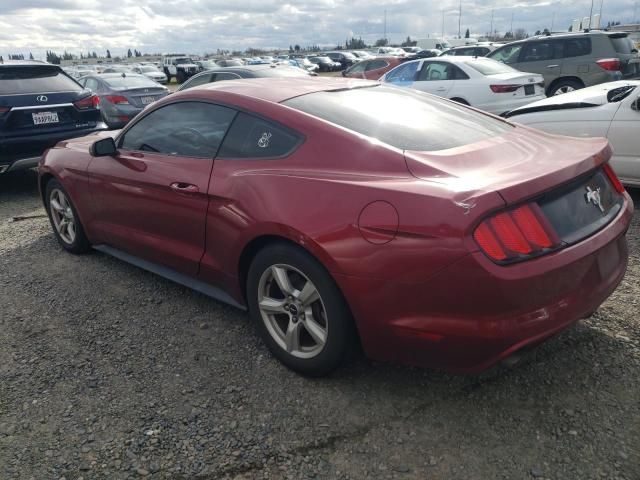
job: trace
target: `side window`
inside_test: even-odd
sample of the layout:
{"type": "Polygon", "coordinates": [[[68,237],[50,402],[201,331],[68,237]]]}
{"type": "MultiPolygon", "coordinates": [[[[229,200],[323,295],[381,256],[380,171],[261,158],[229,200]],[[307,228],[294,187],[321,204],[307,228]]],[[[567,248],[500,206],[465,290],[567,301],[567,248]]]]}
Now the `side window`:
{"type": "Polygon", "coordinates": [[[361,73],[365,71],[365,68],[369,62],[359,62],[349,69],[349,73],[361,73]]]}
{"type": "Polygon", "coordinates": [[[287,156],[303,141],[300,136],[286,128],[259,118],[240,112],[231,126],[218,155],[221,158],[269,158],[287,156]]]}
{"type": "Polygon", "coordinates": [[[120,147],[126,150],[153,152],[175,156],[183,156],[203,158],[211,158],[215,157],[223,138],[236,113],[234,109],[201,102],[182,102],[167,105],[152,112],[133,125],[124,135],[120,143],[120,147]]]}
{"type": "Polygon", "coordinates": [[[519,55],[522,48],[522,44],[517,44],[513,45],[508,45],[504,47],[498,49],[493,52],[489,57],[495,60],[502,62],[506,64],[513,64],[518,62],[519,55]]]}
{"type": "Polygon", "coordinates": [[[379,69],[384,68],[388,66],[387,62],[383,60],[373,60],[368,63],[366,67],[366,71],[376,70],[379,69]]]}
{"type": "Polygon", "coordinates": [[[476,46],[474,55],[477,56],[484,56],[488,54],[490,50],[488,49],[490,48],[482,47],[477,47],[476,46]]]}
{"type": "Polygon", "coordinates": [[[242,78],[238,75],[234,73],[226,72],[222,72],[220,73],[214,74],[212,81],[233,80],[239,79],[242,78]]]}
{"type": "Polygon", "coordinates": [[[396,82],[412,82],[416,79],[416,75],[419,63],[420,62],[411,62],[400,66],[391,71],[386,77],[386,81],[393,83],[396,82]]]}
{"type": "Polygon", "coordinates": [[[463,70],[458,67],[454,65],[449,66],[450,70],[449,71],[450,79],[461,80],[465,80],[469,79],[469,77],[463,70]]]}
{"type": "Polygon", "coordinates": [[[193,77],[180,88],[181,91],[184,90],[209,83],[212,81],[212,74],[206,73],[208,74],[204,74],[198,75],[193,77]]]}
{"type": "Polygon", "coordinates": [[[591,38],[575,38],[563,40],[564,51],[563,57],[565,58],[581,56],[590,54],[592,49],[591,44],[591,38]]]}
{"type": "Polygon", "coordinates": [[[92,90],[93,92],[97,92],[99,86],[98,81],[92,78],[87,78],[85,81],[84,86],[87,88],[92,90]]]}
{"type": "Polygon", "coordinates": [[[536,41],[534,42],[527,42],[523,48],[520,61],[525,62],[546,61],[555,59],[561,56],[556,56],[556,52],[558,43],[555,41],[536,41]]]}
{"type": "Polygon", "coordinates": [[[418,81],[431,81],[454,80],[456,76],[456,67],[446,62],[425,62],[423,67],[418,76],[418,81]]]}

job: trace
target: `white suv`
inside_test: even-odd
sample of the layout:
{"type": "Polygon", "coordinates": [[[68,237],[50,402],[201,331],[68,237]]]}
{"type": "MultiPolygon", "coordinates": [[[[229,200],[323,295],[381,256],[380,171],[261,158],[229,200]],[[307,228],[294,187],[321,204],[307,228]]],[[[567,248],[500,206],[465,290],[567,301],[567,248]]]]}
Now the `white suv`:
{"type": "Polygon", "coordinates": [[[171,78],[175,77],[178,83],[182,83],[198,72],[198,67],[191,58],[180,55],[175,55],[171,56],[167,56],[163,57],[163,69],[169,83],[171,82],[171,78]]]}

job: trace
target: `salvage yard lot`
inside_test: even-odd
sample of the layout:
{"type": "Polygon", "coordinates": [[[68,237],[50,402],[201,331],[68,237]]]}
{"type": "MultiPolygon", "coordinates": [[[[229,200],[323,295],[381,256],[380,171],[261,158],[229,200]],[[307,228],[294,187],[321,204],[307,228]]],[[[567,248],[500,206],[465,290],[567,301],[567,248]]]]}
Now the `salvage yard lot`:
{"type": "MultiPolygon", "coordinates": [[[[476,376],[454,376],[432,371],[389,365],[373,365],[360,358],[328,378],[311,380],[296,375],[279,364],[262,345],[244,313],[100,253],[78,256],[65,253],[56,243],[37,194],[33,171],[0,177],[0,421],[0,479],[237,478],[272,478],[525,479],[534,477],[558,479],[640,479],[640,219],[637,215],[629,232],[630,265],[624,282],[594,316],[536,349],[521,366],[476,376]]],[[[640,209],[640,192],[633,192],[636,207],[640,209]]]]}

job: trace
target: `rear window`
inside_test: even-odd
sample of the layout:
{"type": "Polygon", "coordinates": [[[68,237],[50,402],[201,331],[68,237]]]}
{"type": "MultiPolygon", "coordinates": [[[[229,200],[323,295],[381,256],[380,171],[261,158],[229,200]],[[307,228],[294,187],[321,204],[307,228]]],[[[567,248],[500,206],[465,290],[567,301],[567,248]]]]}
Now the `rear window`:
{"type": "Polygon", "coordinates": [[[380,85],[346,90],[318,92],[296,97],[283,102],[287,106],[294,108],[361,134],[374,138],[400,149],[420,151],[434,151],[447,149],[473,143],[505,133],[513,127],[507,123],[447,101],[413,90],[380,85]]]}
{"type": "Polygon", "coordinates": [[[134,88],[153,88],[158,87],[157,83],[141,75],[127,75],[123,76],[103,77],[103,81],[113,88],[119,89],[134,88]]]}
{"type": "Polygon", "coordinates": [[[616,52],[620,54],[631,54],[636,49],[631,39],[627,35],[621,36],[623,35],[613,35],[609,37],[613,45],[616,52]]]}
{"type": "Polygon", "coordinates": [[[60,69],[56,67],[46,66],[2,66],[0,69],[0,95],[39,93],[47,93],[77,91],[81,90],[80,86],[60,69]]]}
{"type": "Polygon", "coordinates": [[[507,73],[517,72],[517,70],[507,65],[500,62],[488,59],[475,59],[463,62],[468,66],[477,71],[483,75],[491,75],[507,73]]]}

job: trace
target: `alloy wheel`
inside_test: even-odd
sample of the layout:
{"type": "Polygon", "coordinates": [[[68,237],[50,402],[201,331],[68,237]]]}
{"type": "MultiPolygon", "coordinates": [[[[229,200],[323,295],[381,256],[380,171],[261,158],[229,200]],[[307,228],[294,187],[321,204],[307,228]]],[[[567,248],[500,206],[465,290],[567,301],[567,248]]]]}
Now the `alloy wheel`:
{"type": "Polygon", "coordinates": [[[560,95],[566,93],[572,92],[575,91],[575,88],[571,86],[567,85],[566,85],[559,88],[555,91],[554,96],[560,95]]]}
{"type": "Polygon", "coordinates": [[[58,189],[52,189],[49,199],[50,210],[52,219],[57,232],[60,237],[66,244],[71,245],[73,244],[76,238],[76,222],[73,211],[65,193],[58,189]]]}
{"type": "Polygon", "coordinates": [[[328,329],[329,325],[326,310],[319,292],[313,283],[299,270],[289,265],[283,264],[276,264],[265,270],[261,276],[258,287],[258,305],[261,317],[270,335],[281,348],[293,356],[306,359],[315,357],[322,351],[327,341],[328,329]]]}

